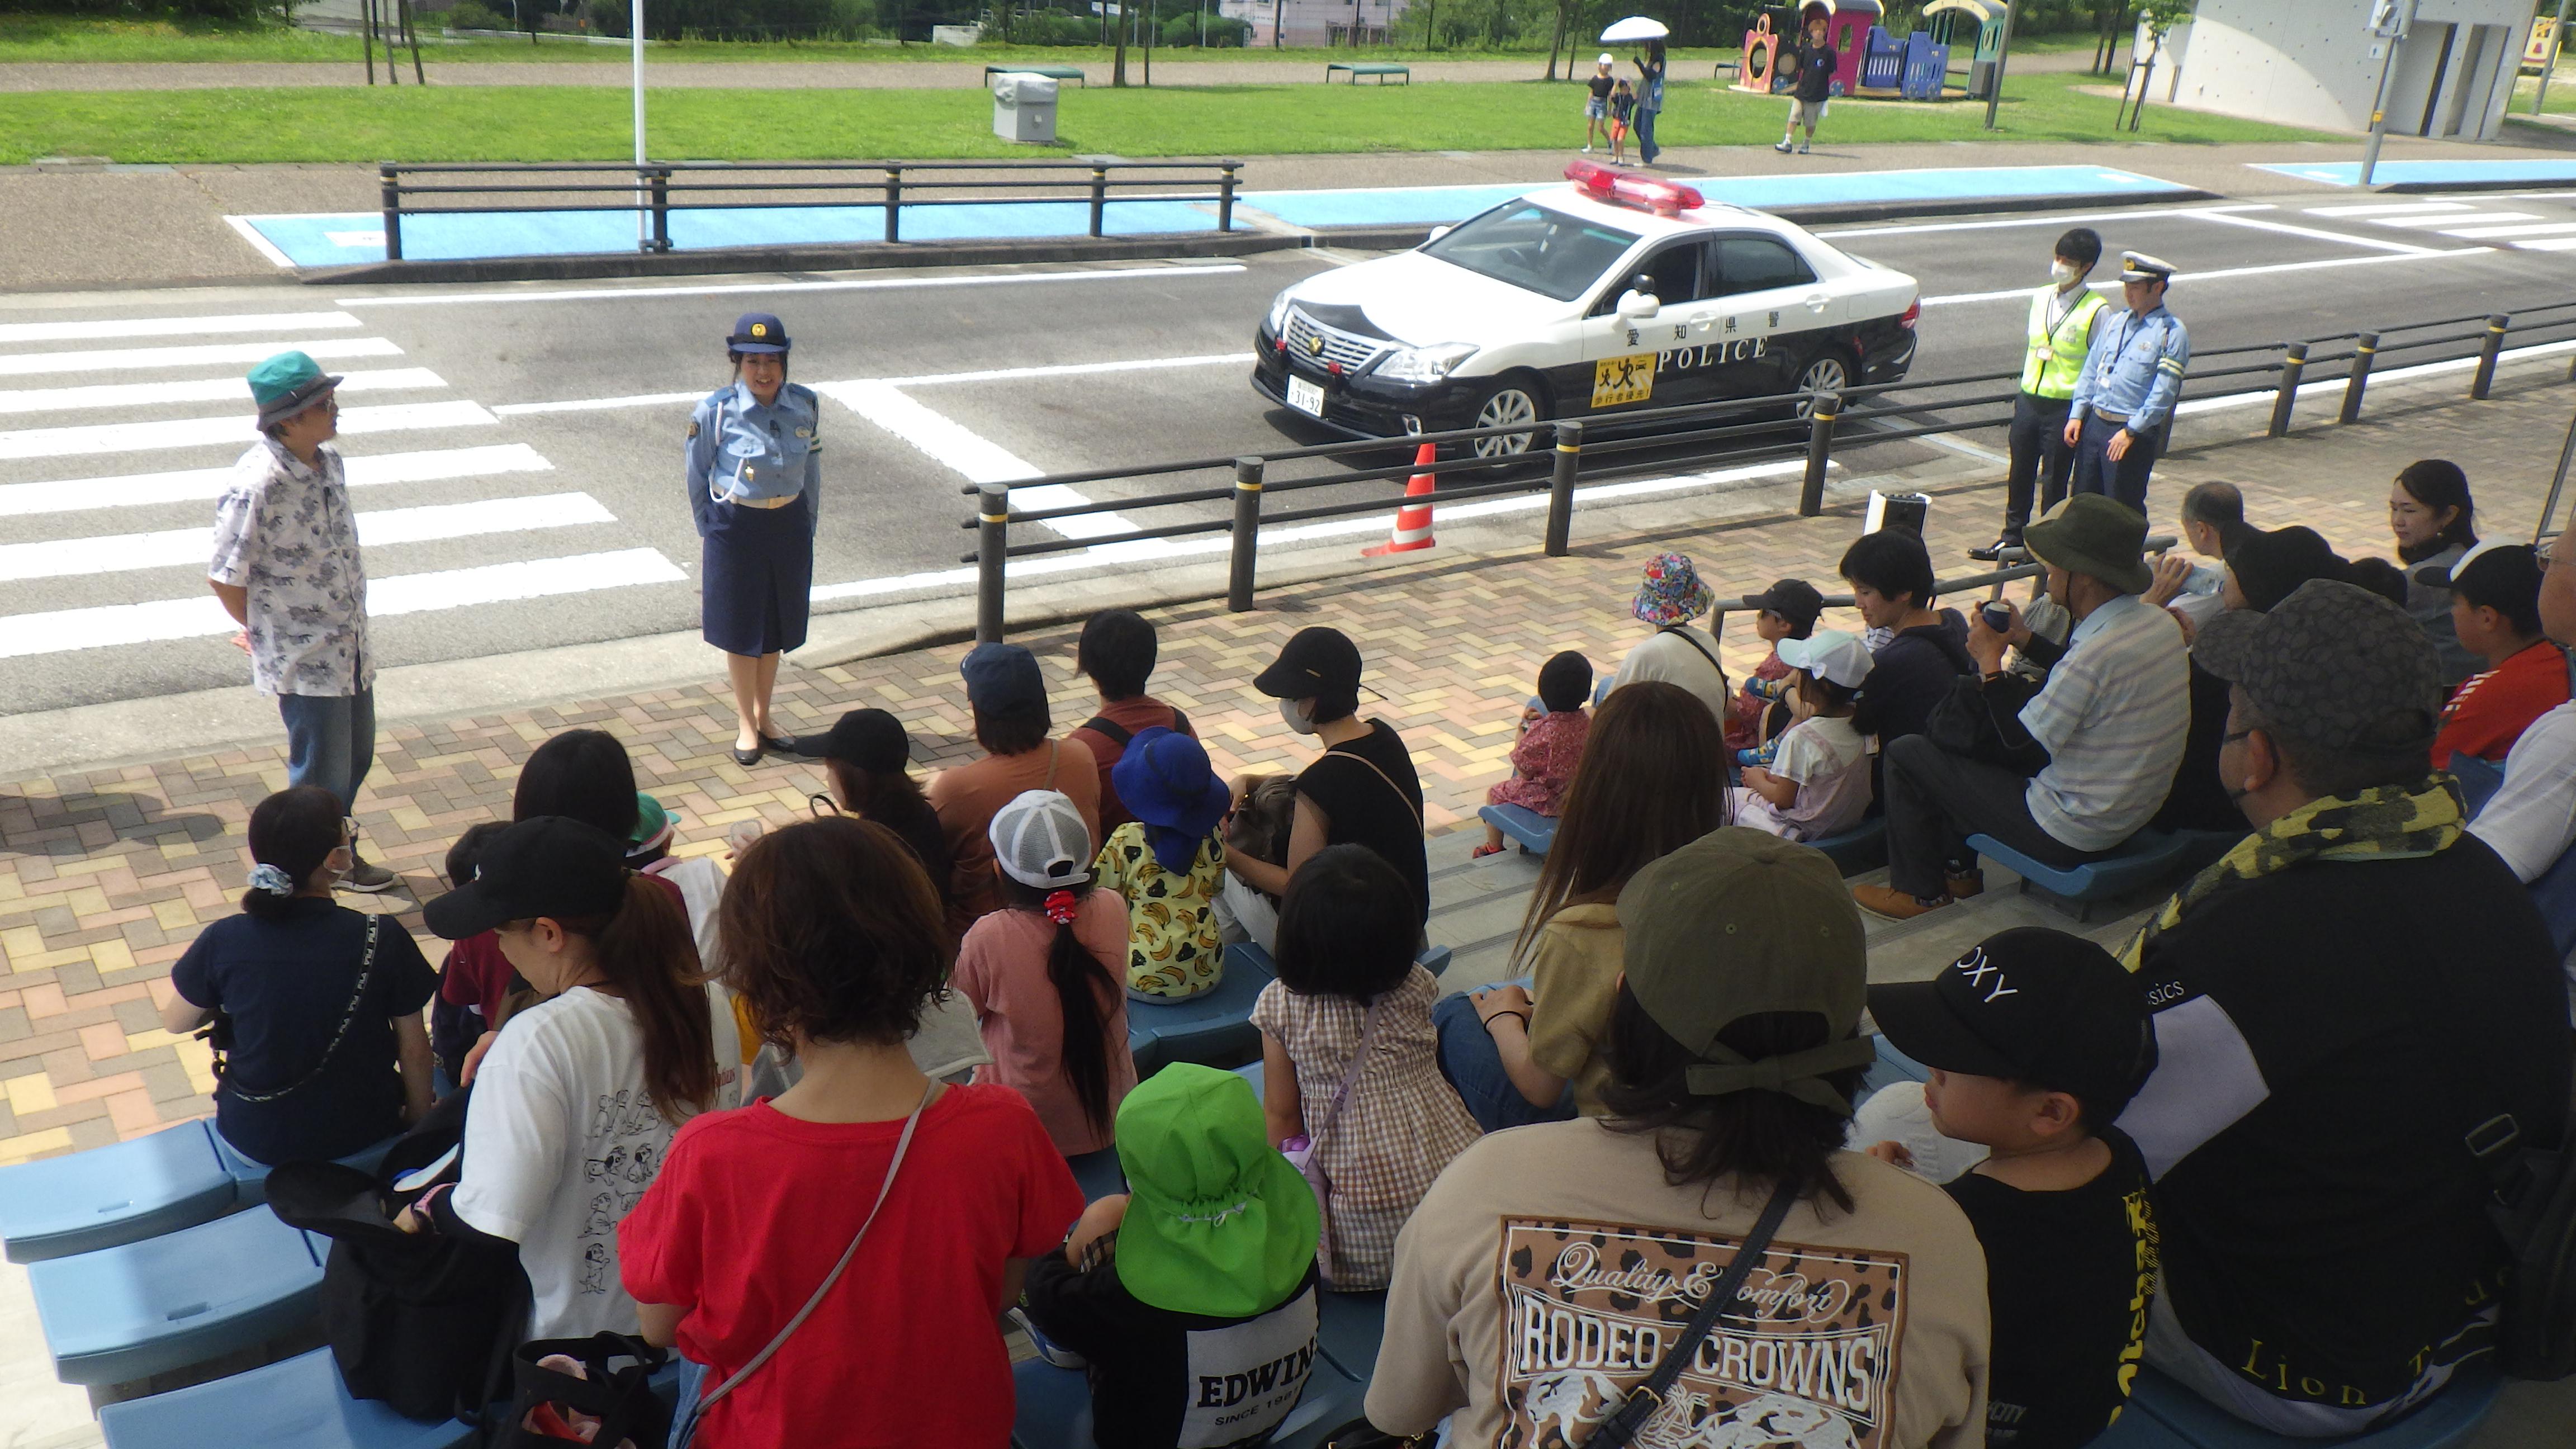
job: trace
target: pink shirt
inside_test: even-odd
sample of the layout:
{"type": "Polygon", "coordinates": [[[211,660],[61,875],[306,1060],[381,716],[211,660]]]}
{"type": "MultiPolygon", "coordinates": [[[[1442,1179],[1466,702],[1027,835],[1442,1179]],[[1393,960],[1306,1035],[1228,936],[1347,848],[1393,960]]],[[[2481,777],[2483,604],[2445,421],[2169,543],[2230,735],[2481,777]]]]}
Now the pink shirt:
{"type": "MultiPolygon", "coordinates": [[[[952,979],[976,1011],[983,1047],[994,1060],[974,1070],[974,1083],[1011,1085],[1028,1099],[1058,1150],[1069,1157],[1110,1147],[1113,1136],[1106,1122],[1095,1129],[1084,1113],[1062,1063],[1064,1012],[1046,965],[1056,928],[1040,911],[1004,909],[979,918],[962,941],[952,979]]],[[[1104,976],[1094,984],[1102,1015],[1109,1072],[1108,1117],[1137,1080],[1127,1041],[1126,995],[1121,985],[1130,939],[1126,901],[1115,891],[1095,889],[1081,904],[1074,928],[1077,939],[1103,964],[1104,976]]]]}

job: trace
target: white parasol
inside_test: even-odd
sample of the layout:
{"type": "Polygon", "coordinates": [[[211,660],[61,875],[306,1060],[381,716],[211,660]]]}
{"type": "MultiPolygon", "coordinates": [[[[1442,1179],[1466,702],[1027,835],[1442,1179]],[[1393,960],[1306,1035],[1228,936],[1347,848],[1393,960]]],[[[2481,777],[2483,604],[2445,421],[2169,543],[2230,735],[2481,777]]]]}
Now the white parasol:
{"type": "Polygon", "coordinates": [[[1632,16],[1614,22],[1601,33],[1600,40],[1604,43],[1620,43],[1663,39],[1669,35],[1669,28],[1659,21],[1643,16],[1632,16]]]}

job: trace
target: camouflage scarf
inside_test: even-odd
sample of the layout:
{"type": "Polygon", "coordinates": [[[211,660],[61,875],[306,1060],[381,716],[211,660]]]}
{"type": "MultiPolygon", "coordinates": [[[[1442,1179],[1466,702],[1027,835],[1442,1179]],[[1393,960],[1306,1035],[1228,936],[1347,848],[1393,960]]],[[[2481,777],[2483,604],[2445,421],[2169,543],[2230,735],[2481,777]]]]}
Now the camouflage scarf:
{"type": "Polygon", "coordinates": [[[2283,816],[2237,843],[2219,860],[2189,881],[2123,951],[2122,962],[2132,972],[2139,970],[2146,943],[2181,922],[2188,912],[2225,884],[2268,876],[2307,860],[2389,859],[2428,856],[2455,845],[2464,833],[2465,812],[2456,781],[2448,773],[2435,773],[2414,787],[2380,786],[2353,795],[2320,798],[2283,816]]]}

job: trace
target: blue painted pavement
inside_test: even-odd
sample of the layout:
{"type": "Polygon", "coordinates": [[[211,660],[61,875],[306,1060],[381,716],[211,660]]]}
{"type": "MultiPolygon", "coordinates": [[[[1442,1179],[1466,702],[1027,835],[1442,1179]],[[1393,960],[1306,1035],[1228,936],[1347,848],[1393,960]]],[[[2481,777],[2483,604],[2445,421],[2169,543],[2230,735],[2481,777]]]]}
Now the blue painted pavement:
{"type": "MultiPolygon", "coordinates": [[[[2189,190],[2179,184],[2118,169],[2080,165],[1930,169],[1874,172],[1800,173],[1743,177],[1667,176],[1698,189],[1712,201],[1768,210],[1864,204],[1941,203],[2114,195],[2150,196],[2189,190]]],[[[1239,196],[1240,203],[1301,227],[1426,225],[1456,222],[1545,186],[1538,184],[1339,190],[1248,192],[1239,196]]],[[[1667,174],[1642,170],[1634,174],[1651,177],[1667,174]]]]}
{"type": "MultiPolygon", "coordinates": [[[[2373,172],[2373,185],[2469,183],[2551,183],[2576,182],[2576,156],[2556,159],[2478,160],[2406,160],[2380,161],[2373,172]]],[[[2359,186],[2359,166],[2357,162],[2319,163],[2254,164],[2260,169],[2304,180],[2339,186],[2359,186]]]]}

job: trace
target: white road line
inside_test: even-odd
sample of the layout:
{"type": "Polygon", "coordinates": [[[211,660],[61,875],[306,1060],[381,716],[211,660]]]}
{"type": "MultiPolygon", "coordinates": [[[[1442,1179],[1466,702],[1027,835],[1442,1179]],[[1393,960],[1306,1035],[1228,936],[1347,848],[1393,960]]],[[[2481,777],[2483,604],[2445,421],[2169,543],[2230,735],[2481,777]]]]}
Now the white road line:
{"type": "Polygon", "coordinates": [[[2056,213],[1991,220],[1931,223],[1920,225],[1885,225],[1849,228],[1809,228],[1819,235],[1831,237],[1897,235],[2028,227],[2048,227],[2088,221],[2127,221],[2152,218],[2191,217],[2278,209],[2275,204],[2252,203],[2225,205],[2134,209],[2108,212],[2056,213]]]}
{"type": "MultiPolygon", "coordinates": [[[[2462,358],[2373,370],[2368,381],[2373,385],[2413,378],[2468,371],[2477,366],[2476,358],[2462,358]]],[[[2197,414],[2243,407],[2270,406],[2278,395],[2277,389],[2228,396],[2184,401],[2175,405],[2177,414],[2197,414]]],[[[2500,364],[2576,351],[2576,340],[2505,349],[2499,353],[2500,364]]],[[[2301,384],[2298,393],[2301,398],[2317,395],[2341,396],[2348,385],[2343,378],[2301,384]]]]}
{"type": "MultiPolygon", "coordinates": [[[[253,414],[245,410],[221,416],[132,423],[99,424],[0,432],[0,461],[93,454],[103,455],[219,444],[248,444],[257,440],[253,414]]],[[[338,426],[343,435],[497,425],[498,419],[472,400],[342,408],[338,426]]]]}
{"type": "Polygon", "coordinates": [[[459,305],[709,296],[782,291],[872,291],[1198,277],[1236,274],[1247,270],[1240,262],[1208,265],[1108,268],[1084,271],[861,279],[830,281],[787,281],[689,286],[579,289],[455,294],[366,296],[334,299],[338,306],[459,305]]]}
{"type": "Polygon", "coordinates": [[[293,269],[294,261],[258,231],[251,218],[246,216],[227,215],[222,218],[248,244],[274,265],[282,269],[293,269]]]}
{"type": "Polygon", "coordinates": [[[2473,211],[2439,216],[2380,218],[2376,224],[2413,229],[2443,229],[2459,224],[2537,220],[2540,214],[2508,210],[2473,211]]]}
{"type": "Polygon", "coordinates": [[[2548,251],[2563,251],[2576,250],[2576,239],[2560,238],[2562,239],[2532,239],[2516,243],[2520,248],[2548,251]]]}
{"type": "MultiPolygon", "coordinates": [[[[368,611],[375,618],[685,580],[686,575],[655,549],[632,549],[375,579],[370,581],[368,611]]],[[[131,644],[228,635],[238,627],[212,595],[0,617],[0,659],[131,644]]]]}
{"type": "MultiPolygon", "coordinates": [[[[180,381],[83,385],[57,388],[0,390],[0,415],[115,407],[238,400],[249,407],[249,390],[245,381],[234,376],[180,381]]],[[[443,389],[448,385],[436,372],[422,368],[360,369],[344,374],[337,390],[349,392],[443,389]]]]}
{"type": "MultiPolygon", "coordinates": [[[[2173,280],[2178,283],[2194,283],[2334,268],[2423,261],[2466,256],[2492,256],[2492,247],[2465,247],[2432,251],[2370,255],[2177,274],[2173,280]]],[[[1926,307],[2008,301],[2027,303],[2036,286],[1998,291],[1923,298],[1920,303],[1926,307]]],[[[2116,292],[2117,282],[2092,283],[2096,290],[2116,292]]]]}
{"type": "MultiPolygon", "coordinates": [[[[614,515],[587,493],[575,492],[374,511],[355,515],[362,544],[371,547],[616,522],[614,515]]],[[[204,564],[213,552],[211,526],[143,533],[0,545],[0,583],[204,564]]]]}
{"type": "MultiPolygon", "coordinates": [[[[914,399],[889,382],[819,384],[817,389],[927,456],[977,483],[992,481],[1013,482],[1043,476],[1042,470],[914,399]]],[[[1046,526],[1068,539],[1083,539],[1130,532],[1139,526],[1114,511],[1052,520],[1046,526]]],[[[1051,486],[1015,490],[1015,506],[1031,510],[1083,506],[1092,500],[1069,486],[1051,486]]]]}
{"type": "Polygon", "coordinates": [[[2300,226],[2264,219],[2223,214],[2203,213],[2206,219],[2218,223],[2256,229],[2370,249],[2415,254],[2426,254],[2436,249],[2391,240],[2300,226]]]}
{"type": "MultiPolygon", "coordinates": [[[[1169,358],[1112,360],[1103,362],[1047,365],[882,379],[860,379],[808,384],[823,392],[835,388],[885,387],[908,388],[932,385],[1020,380],[1029,378],[1088,375],[1202,366],[1247,365],[1255,358],[1246,352],[1169,358]]],[[[499,404],[492,409],[497,416],[506,416],[672,406],[694,403],[708,395],[701,391],[648,394],[535,403],[499,404]]]]}
{"type": "Polygon", "coordinates": [[[2463,239],[2479,240],[2568,234],[2576,232],[2576,223],[2529,223],[2463,227],[2443,230],[2442,235],[2463,239]]]}
{"type": "Polygon", "coordinates": [[[2475,208],[2466,203],[2447,201],[2408,203],[2380,203],[2313,207],[2303,208],[2304,214],[2329,217],[2379,217],[2467,211],[2475,208]]]}
{"type": "Polygon", "coordinates": [[[123,338],[357,328],[360,320],[344,311],[88,320],[82,321],[0,324],[0,344],[123,338]]]}
{"type": "MultiPolygon", "coordinates": [[[[233,466],[215,468],[0,485],[0,517],[43,515],[218,499],[233,484],[237,472],[233,466]]],[[[347,482],[350,487],[551,471],[553,465],[525,443],[389,454],[345,459],[347,482]]]]}
{"type": "Polygon", "coordinates": [[[255,363],[277,352],[296,348],[321,361],[398,356],[402,350],[387,338],[370,337],[353,339],[316,339],[293,343],[281,341],[43,353],[0,354],[0,377],[255,363]]]}

